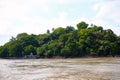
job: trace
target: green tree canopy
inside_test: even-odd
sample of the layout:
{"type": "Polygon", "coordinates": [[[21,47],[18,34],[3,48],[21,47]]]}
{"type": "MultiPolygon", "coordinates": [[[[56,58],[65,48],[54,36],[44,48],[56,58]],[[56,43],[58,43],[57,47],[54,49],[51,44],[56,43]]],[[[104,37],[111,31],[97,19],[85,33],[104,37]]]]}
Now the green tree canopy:
{"type": "Polygon", "coordinates": [[[85,22],[83,21],[77,24],[78,31],[79,30],[84,29],[88,27],[88,24],[85,22]]]}
{"type": "Polygon", "coordinates": [[[25,57],[23,56],[28,55],[31,53],[35,54],[33,55],[38,55],[40,58],[49,57],[47,58],[59,56],[62,57],[77,57],[96,56],[120,56],[120,36],[118,36],[110,29],[108,29],[104,30],[103,27],[95,25],[92,24],[89,28],[88,25],[86,22],[83,21],[79,23],[76,25],[77,29],[71,26],[67,26],[66,28],[60,27],[59,27],[55,29],[53,27],[51,34],[49,30],[47,30],[47,33],[35,35],[33,34],[21,33],[16,36],[18,37],[12,37],[9,42],[8,42],[2,46],[0,46],[0,57],[4,58],[15,57],[25,57]]]}

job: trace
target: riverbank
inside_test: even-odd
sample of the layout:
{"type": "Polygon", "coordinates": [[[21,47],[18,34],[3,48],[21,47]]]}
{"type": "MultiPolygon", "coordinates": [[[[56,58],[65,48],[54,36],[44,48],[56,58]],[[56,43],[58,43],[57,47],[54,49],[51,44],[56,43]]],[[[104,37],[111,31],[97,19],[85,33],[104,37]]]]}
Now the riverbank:
{"type": "Polygon", "coordinates": [[[35,58],[29,57],[31,58],[23,57],[13,57],[1,58],[0,59],[78,59],[91,58],[120,58],[120,56],[106,56],[108,57],[100,56],[102,57],[96,56],[91,56],[79,57],[65,57],[55,56],[53,57],[35,57],[37,58],[33,57],[35,58]]]}

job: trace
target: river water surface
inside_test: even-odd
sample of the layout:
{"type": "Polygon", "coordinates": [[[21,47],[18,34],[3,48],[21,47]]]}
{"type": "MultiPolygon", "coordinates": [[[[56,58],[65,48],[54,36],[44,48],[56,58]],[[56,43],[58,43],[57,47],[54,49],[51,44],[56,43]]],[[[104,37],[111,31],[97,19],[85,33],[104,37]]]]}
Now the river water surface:
{"type": "Polygon", "coordinates": [[[120,80],[120,58],[82,58],[78,59],[24,59],[14,60],[4,59],[0,59],[0,80],[120,80]]]}

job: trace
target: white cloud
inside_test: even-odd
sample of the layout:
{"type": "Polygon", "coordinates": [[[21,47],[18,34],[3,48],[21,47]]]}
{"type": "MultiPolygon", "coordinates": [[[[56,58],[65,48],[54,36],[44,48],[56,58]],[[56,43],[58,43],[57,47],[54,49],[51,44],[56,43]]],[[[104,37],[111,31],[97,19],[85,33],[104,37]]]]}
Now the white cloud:
{"type": "Polygon", "coordinates": [[[96,11],[98,11],[97,16],[96,14],[95,18],[105,18],[103,17],[111,19],[120,23],[120,19],[118,18],[120,18],[119,13],[120,15],[120,9],[119,11],[120,5],[120,1],[118,0],[112,0],[114,1],[110,1],[98,3],[93,6],[93,9],[96,11]]]}
{"type": "Polygon", "coordinates": [[[55,0],[53,1],[59,4],[72,3],[80,1],[78,0],[55,0]]]}
{"type": "Polygon", "coordinates": [[[104,2],[106,1],[102,1],[98,3],[97,3],[93,6],[93,10],[97,13],[93,19],[92,22],[95,24],[101,25],[102,26],[106,29],[112,29],[116,34],[120,35],[120,31],[119,33],[120,27],[118,27],[118,24],[120,24],[120,15],[119,17],[120,12],[119,7],[120,9],[120,1],[118,0],[112,0],[114,1],[110,0],[112,1],[108,1],[104,2]],[[108,22],[110,21],[114,23],[114,26],[112,23],[108,22]],[[108,21],[104,20],[107,19],[108,21]]]}
{"type": "Polygon", "coordinates": [[[102,3],[104,2],[96,4],[95,3],[94,10],[98,11],[97,16],[96,14],[96,18],[106,17],[104,16],[109,13],[112,6],[112,4],[110,7],[110,3],[102,3]]]}
{"type": "MultiPolygon", "coordinates": [[[[34,11],[38,12],[36,11],[41,10],[47,13],[49,13],[51,9],[50,8],[50,4],[54,4],[52,2],[59,3],[65,3],[69,1],[70,0],[55,0],[51,2],[51,1],[49,0],[1,0],[0,3],[0,27],[2,27],[2,29],[0,29],[0,34],[6,34],[6,32],[9,32],[8,35],[11,32],[9,28],[12,28],[11,29],[13,32],[14,30],[16,34],[16,30],[19,29],[18,33],[19,32],[22,32],[19,30],[27,31],[30,32],[31,30],[29,31],[29,29],[27,30],[28,29],[23,29],[23,27],[24,25],[24,28],[28,28],[28,26],[32,29],[32,26],[33,28],[36,24],[38,27],[38,24],[43,25],[47,24],[48,23],[52,21],[43,18],[39,16],[35,16],[34,12],[32,11],[34,11]],[[20,26],[16,26],[12,25],[11,20],[17,20],[22,22],[24,23],[20,26]],[[7,30],[9,29],[9,31],[7,30]]],[[[59,20],[62,19],[60,20],[65,19],[63,18],[68,15],[67,14],[66,12],[62,12],[58,15],[61,16],[57,18],[60,18],[57,20],[59,20]]],[[[58,19],[56,19],[51,20],[54,21],[58,19]]],[[[41,32],[43,32],[42,30],[41,28],[41,32]]],[[[72,0],[73,3],[74,0],[72,0]]]]}
{"type": "Polygon", "coordinates": [[[67,12],[62,12],[59,14],[60,18],[64,19],[65,18],[69,15],[68,14],[67,12]]]}
{"type": "Polygon", "coordinates": [[[68,13],[66,12],[60,12],[58,16],[59,17],[54,18],[50,19],[52,20],[46,19],[40,16],[36,16],[29,18],[30,19],[26,21],[25,24],[19,27],[15,27],[14,29],[14,31],[15,29],[14,34],[25,32],[26,32],[30,34],[32,33],[37,34],[44,33],[48,30],[46,29],[50,29],[51,30],[54,26],[54,28],[58,27],[62,27],[60,26],[65,27],[68,25],[70,25],[71,22],[71,26],[74,22],[70,20],[67,20],[68,13]]]}
{"type": "MultiPolygon", "coordinates": [[[[5,36],[7,37],[7,38],[2,38],[0,39],[4,41],[1,41],[2,43],[7,40],[4,39],[7,39],[8,41],[8,37],[12,36],[16,36],[19,32],[20,33],[24,32],[37,34],[41,33],[45,33],[47,29],[52,29],[54,26],[54,28],[59,27],[65,27],[68,25],[70,25],[75,26],[78,22],[82,21],[86,21],[88,23],[94,23],[100,25],[111,26],[102,19],[105,17],[106,17],[116,22],[120,23],[120,18],[119,13],[120,15],[119,6],[120,8],[119,1],[119,0],[110,1],[103,3],[105,2],[100,1],[100,3],[95,4],[94,9],[94,11],[98,14],[91,20],[86,17],[82,17],[75,20],[73,20],[69,19],[69,15],[70,13],[66,11],[61,11],[54,13],[58,16],[54,17],[54,16],[51,18],[46,18],[47,14],[50,14],[53,10],[53,5],[62,5],[62,4],[66,5],[70,3],[88,2],[88,0],[52,0],[0,0],[0,35],[5,36]],[[42,16],[38,14],[42,12],[46,14],[43,16],[42,16]]],[[[109,27],[107,28],[111,28],[118,34],[120,34],[118,31],[120,28],[118,27],[109,27]]],[[[92,0],[92,2],[98,2],[98,0],[92,0]]],[[[74,6],[73,6],[69,7],[72,8],[74,9],[74,6]]],[[[71,11],[75,13],[77,11],[71,11]]]]}

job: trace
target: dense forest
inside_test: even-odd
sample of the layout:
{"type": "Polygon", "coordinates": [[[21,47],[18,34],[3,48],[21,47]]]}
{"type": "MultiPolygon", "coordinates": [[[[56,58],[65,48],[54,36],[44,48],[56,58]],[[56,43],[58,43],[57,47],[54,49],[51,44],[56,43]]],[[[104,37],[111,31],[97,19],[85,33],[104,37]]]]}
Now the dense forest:
{"type": "Polygon", "coordinates": [[[73,57],[87,57],[91,56],[96,57],[115,56],[120,56],[120,36],[118,36],[110,29],[104,30],[103,27],[94,25],[93,24],[89,25],[86,22],[82,21],[76,25],[77,29],[71,26],[67,26],[66,28],[60,27],[59,27],[55,29],[53,28],[51,32],[48,29],[45,34],[34,35],[34,34],[21,33],[16,36],[17,37],[12,37],[9,42],[8,42],[2,46],[0,46],[0,56],[1,58],[5,58],[16,57],[16,58],[23,57],[32,53],[35,55],[39,56],[39,58],[45,58],[62,57],[66,58],[73,57]]]}

